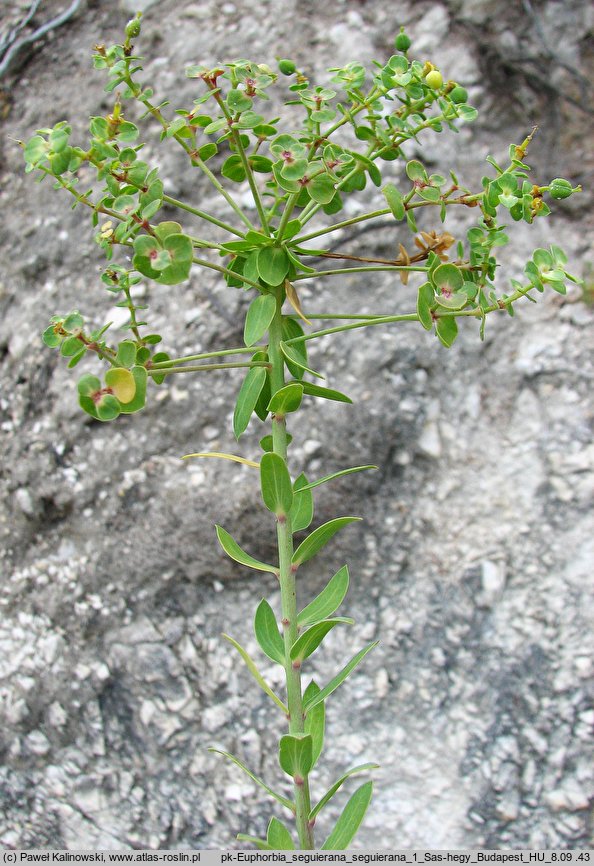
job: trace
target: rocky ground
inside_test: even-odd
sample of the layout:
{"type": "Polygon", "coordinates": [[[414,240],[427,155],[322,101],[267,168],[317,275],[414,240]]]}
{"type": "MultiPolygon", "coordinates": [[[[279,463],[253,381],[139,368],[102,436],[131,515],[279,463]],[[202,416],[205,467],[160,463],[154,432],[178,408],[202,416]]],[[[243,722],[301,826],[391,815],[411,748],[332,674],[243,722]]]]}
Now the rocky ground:
{"type": "MultiPolygon", "coordinates": [[[[270,811],[261,791],[206,747],[228,748],[271,781],[280,777],[274,747],[278,731],[266,703],[219,634],[225,630],[256,652],[249,622],[262,594],[276,601],[275,587],[222,557],[211,524],[220,522],[261,558],[271,555],[273,530],[259,508],[251,473],[222,462],[180,462],[181,454],[202,449],[232,450],[230,423],[236,382],[230,375],[181,379],[162,388],[142,413],[104,426],[82,416],[75,400],[75,378],[38,339],[52,313],[78,307],[99,322],[115,317],[96,277],[102,262],[91,232],[50,187],[24,176],[16,140],[67,117],[82,132],[89,115],[109,109],[101,76],[90,73],[89,48],[118,39],[131,9],[145,7],[142,48],[156,92],[187,103],[192,97],[184,66],[246,55],[265,62],[286,55],[319,76],[328,65],[387,56],[401,23],[414,39],[414,53],[466,84],[482,118],[459,135],[439,137],[434,169],[454,168],[470,185],[480,182],[488,152],[499,159],[537,123],[541,128],[529,158],[543,180],[562,175],[589,188],[533,227],[515,226],[505,274],[518,275],[533,247],[562,244],[586,287],[519,307],[516,319],[490,317],[484,344],[470,323],[450,352],[413,325],[375,333],[358,331],[316,345],[311,362],[323,364],[329,383],[352,395],[355,405],[306,410],[294,426],[294,467],[318,476],[348,465],[376,462],[381,471],[322,487],[316,504],[319,522],[345,512],[364,516],[303,578],[303,593],[312,593],[346,560],[352,575],[353,650],[377,636],[381,645],[330,702],[327,759],[313,781],[319,791],[348,765],[379,760],[374,804],[357,842],[364,847],[577,847],[592,844],[593,613],[592,274],[592,53],[593,15],[587,2],[547,0],[499,1],[293,3],[87,0],[68,22],[23,50],[2,76],[0,340],[2,421],[0,655],[0,844],[22,848],[228,847],[237,832],[263,833],[270,811]]],[[[146,287],[155,327],[179,354],[240,341],[243,297],[199,273],[179,288],[146,287]]],[[[352,311],[393,309],[394,284],[384,277],[371,282],[348,278],[340,287],[342,305],[352,311]]],[[[216,207],[208,189],[175,158],[165,165],[169,191],[216,207]]],[[[344,662],[345,646],[332,638],[313,668],[322,682],[344,662]]],[[[352,240],[354,250],[392,251],[394,235],[384,229],[352,240]]],[[[317,308],[334,302],[336,283],[316,288],[317,308]]],[[[40,22],[69,5],[51,0],[36,13],[40,22]]],[[[259,431],[249,428],[242,453],[256,456],[259,431]]]]}

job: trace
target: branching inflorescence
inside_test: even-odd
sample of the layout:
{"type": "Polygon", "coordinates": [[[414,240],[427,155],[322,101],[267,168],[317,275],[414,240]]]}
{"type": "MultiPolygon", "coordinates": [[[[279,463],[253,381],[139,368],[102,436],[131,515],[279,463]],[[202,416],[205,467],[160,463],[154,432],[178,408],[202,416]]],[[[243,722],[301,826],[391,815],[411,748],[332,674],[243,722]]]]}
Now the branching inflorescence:
{"type": "MultiPolygon", "coordinates": [[[[247,568],[275,575],[280,585],[281,611],[262,599],[255,614],[254,631],[263,654],[284,669],[286,688],[281,697],[268,684],[250,655],[235,639],[225,634],[288,727],[279,744],[279,764],[292,782],[292,795],[281,794],[255,775],[239,758],[222,751],[294,817],[298,839],[276,816],[270,820],[266,840],[240,834],[239,838],[265,849],[313,849],[316,816],[351,776],[377,767],[369,763],[347,770],[314,805],[308,778],[323,749],[326,700],[375,646],[373,642],[359,650],[327,684],[303,683],[306,662],[330,631],[354,621],[336,613],[348,592],[349,574],[346,564],[329,581],[319,595],[299,609],[296,578],[301,565],[314,557],[340,530],[359,518],[342,515],[315,528],[298,544],[293,538],[313,524],[313,489],[337,477],[377,467],[360,465],[313,481],[289,474],[287,419],[307,399],[351,402],[348,396],[319,383],[324,377],[309,366],[306,343],[341,331],[415,321],[450,348],[457,336],[459,319],[478,318],[482,337],[487,314],[503,310],[513,315],[515,303],[549,287],[564,294],[567,280],[576,281],[566,270],[566,258],[559,246],[536,250],[508,294],[495,294],[496,250],[509,242],[501,219],[531,223],[550,212],[545,198],[562,199],[579,190],[561,177],[541,186],[531,180],[525,158],[532,135],[509,149],[509,163],[502,167],[489,156],[490,170],[478,192],[463,187],[455,175],[429,174],[422,161],[406,158],[407,144],[426,131],[437,133],[477,117],[463,86],[444,78],[432,64],[409,59],[410,39],[402,30],[395,39],[396,54],[384,64],[375,63],[371,72],[358,62],[331,69],[329,86],[314,85],[290,60],[278,61],[297,119],[288,132],[266,114],[267,91],[279,78],[268,66],[240,59],[210,68],[195,65],[186,71],[198,88],[192,107],[171,113],[138,78],[143,68],[131,45],[140,32],[140,15],[128,23],[123,44],[95,47],[94,66],[108,75],[107,91],[116,93],[112,113],[92,118],[87,148],[71,144],[71,127],[65,121],[39,131],[23,146],[27,169],[49,176],[79,204],[90,209],[96,239],[110,261],[100,279],[130,313],[125,339],[108,338],[109,324],[90,331],[79,311],[54,316],[42,339],[75,365],[92,352],[107,366],[103,378],[86,372],[77,383],[81,408],[100,422],[143,409],[150,379],[156,386],[172,375],[235,368],[246,369],[235,404],[233,431],[238,440],[254,416],[272,427],[262,439],[259,463],[234,454],[201,452],[187,457],[224,457],[258,469],[263,503],[275,518],[279,561],[265,564],[246,552],[223,527],[216,526],[219,543],[229,557],[247,568]],[[143,306],[134,301],[134,286],[144,278],[169,287],[189,280],[194,265],[217,271],[229,287],[250,295],[244,327],[244,345],[179,357],[160,350],[161,336],[149,331],[143,306]],[[416,303],[410,311],[359,315],[303,310],[297,288],[299,281],[378,271],[395,271],[403,285],[416,281],[416,303]],[[162,133],[187,153],[189,166],[204,174],[229,212],[224,220],[165,194],[158,168],[143,162],[138,127],[123,116],[122,103],[134,99],[162,133]],[[322,246],[336,232],[387,218],[408,226],[414,242],[400,246],[392,261],[322,246]],[[384,196],[375,209],[344,220],[338,217],[347,198],[362,191],[370,181],[384,196]],[[477,222],[457,241],[443,226],[450,208],[471,208],[477,222]],[[103,190],[81,190],[79,171],[84,165],[93,169],[103,190]],[[416,219],[420,209],[434,212],[436,229],[419,232],[416,219]],[[236,186],[249,187],[253,207],[240,205],[236,186]],[[178,210],[182,222],[158,219],[164,206],[178,210]],[[120,248],[132,262],[132,268],[111,261],[120,248]],[[404,165],[407,179],[398,188],[395,168],[404,165]],[[314,329],[314,319],[327,320],[330,326],[314,329]]],[[[322,849],[348,848],[369,806],[373,784],[369,780],[354,790],[322,849]]]]}

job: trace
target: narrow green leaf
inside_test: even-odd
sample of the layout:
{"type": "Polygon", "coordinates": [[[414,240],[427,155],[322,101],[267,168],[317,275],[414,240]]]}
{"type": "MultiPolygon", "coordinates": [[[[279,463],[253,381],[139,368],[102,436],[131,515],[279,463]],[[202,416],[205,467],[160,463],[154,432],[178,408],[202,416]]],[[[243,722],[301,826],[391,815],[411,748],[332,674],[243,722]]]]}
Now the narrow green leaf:
{"type": "Polygon", "coordinates": [[[330,580],[326,586],[298,615],[297,621],[299,626],[312,625],[321,621],[332,615],[338,608],[347,594],[349,583],[349,573],[347,565],[344,565],[330,580]]]}
{"type": "Polygon", "coordinates": [[[295,565],[299,565],[315,556],[318,551],[344,526],[355,521],[361,520],[361,518],[348,516],[333,519],[314,530],[299,546],[293,555],[292,562],[295,565]]]}
{"type": "Polygon", "coordinates": [[[294,490],[293,505],[290,513],[292,532],[298,532],[307,529],[313,520],[314,510],[313,496],[310,490],[305,490],[301,492],[303,487],[307,485],[307,478],[302,472],[294,482],[294,490]]]}
{"type": "Polygon", "coordinates": [[[71,357],[68,363],[68,368],[72,368],[76,366],[83,358],[87,352],[87,347],[83,346],[77,354],[71,357]]]}
{"type": "MultiPolygon", "coordinates": [[[[287,359],[287,366],[291,374],[295,379],[300,381],[303,377],[304,370],[303,365],[307,363],[307,344],[303,341],[291,346],[292,353],[298,358],[297,364],[287,359]]],[[[303,327],[297,319],[291,316],[283,316],[282,323],[282,337],[283,341],[288,341],[297,337],[304,337],[304,332],[303,327]]]]}
{"type": "Polygon", "coordinates": [[[290,800],[279,794],[272,789],[262,780],[258,777],[239,759],[228,752],[211,746],[208,751],[221,755],[229,759],[247,774],[251,779],[268,793],[278,802],[294,814],[295,810],[295,806],[290,800]]]}
{"type": "Polygon", "coordinates": [[[281,767],[288,776],[305,778],[310,771],[313,764],[313,758],[312,737],[308,734],[303,734],[298,736],[288,735],[281,737],[279,744],[279,762],[281,767]]]}
{"type": "Polygon", "coordinates": [[[257,269],[257,250],[252,249],[252,250],[243,262],[243,276],[245,280],[249,280],[254,284],[260,284],[260,278],[257,269]]]}
{"type": "Polygon", "coordinates": [[[308,702],[304,702],[304,712],[306,713],[321,701],[325,701],[330,694],[339,687],[357,665],[361,662],[365,655],[377,646],[380,641],[374,641],[365,647],[350,660],[347,664],[318,694],[313,696],[308,702]]]}
{"type": "Polygon", "coordinates": [[[277,286],[282,284],[289,270],[289,260],[285,250],[281,247],[266,246],[260,249],[258,253],[257,264],[257,268],[261,279],[270,286],[277,286]]]}
{"type": "Polygon", "coordinates": [[[288,362],[318,378],[324,379],[325,377],[307,366],[297,352],[292,346],[288,346],[281,340],[280,345],[282,353],[288,362]]]}
{"type": "Polygon", "coordinates": [[[418,233],[418,228],[413,210],[407,210],[406,214],[407,224],[410,231],[414,234],[418,233]]]}
{"type": "Polygon", "coordinates": [[[314,819],[349,777],[358,773],[379,768],[380,765],[373,763],[366,763],[355,767],[351,769],[344,774],[335,782],[311,811],[309,817],[310,821],[314,819]]]}
{"type": "Polygon", "coordinates": [[[355,467],[339,471],[323,477],[322,478],[310,483],[305,487],[300,489],[312,489],[322,484],[335,479],[336,478],[369,469],[378,469],[378,466],[370,464],[355,467]]]}
{"type": "Polygon", "coordinates": [[[293,840],[289,831],[281,821],[275,817],[272,817],[267,828],[267,842],[271,849],[280,851],[291,850],[295,850],[295,846],[293,840]]]}
{"type": "Polygon", "coordinates": [[[221,636],[235,647],[242,657],[249,671],[265,693],[270,697],[283,713],[288,714],[288,707],[278,697],[266,682],[257,667],[255,663],[249,654],[240,644],[224,632],[221,636]]]}
{"type": "MultiPolygon", "coordinates": [[[[325,706],[323,701],[315,706],[306,716],[304,723],[305,733],[311,734],[312,740],[312,768],[317,763],[323,748],[325,729],[325,706]]],[[[318,685],[312,680],[304,691],[304,700],[307,700],[317,694],[320,690],[318,685]]]]}
{"type": "Polygon", "coordinates": [[[250,244],[252,248],[258,246],[266,246],[270,244],[270,237],[262,232],[254,230],[248,230],[245,235],[245,240],[250,244]]]}
{"type": "Polygon", "coordinates": [[[301,404],[304,388],[303,383],[290,383],[277,391],[272,397],[268,405],[268,410],[276,415],[284,415],[298,410],[301,404]]]}
{"type": "Polygon", "coordinates": [[[257,402],[260,394],[266,382],[266,369],[262,367],[254,367],[249,370],[239,391],[235,408],[233,420],[233,427],[236,438],[239,439],[241,435],[246,429],[257,402]]]}
{"type": "Polygon", "coordinates": [[[255,845],[258,850],[273,850],[273,846],[272,846],[265,840],[258,837],[253,836],[246,834],[239,833],[236,838],[240,841],[247,842],[251,844],[255,845]]]}
{"type": "MultiPolygon", "coordinates": [[[[268,405],[270,401],[271,392],[270,377],[270,372],[267,368],[264,385],[260,393],[254,409],[255,413],[261,421],[267,420],[268,412],[268,405]]],[[[263,351],[256,351],[252,356],[252,362],[268,362],[269,358],[267,352],[263,351]]]]}
{"type": "Polygon", "coordinates": [[[263,501],[266,507],[278,516],[287,515],[290,511],[293,499],[293,489],[291,479],[285,462],[279,454],[268,452],[263,455],[260,464],[261,489],[263,501]]]}
{"type": "Polygon", "coordinates": [[[418,288],[417,305],[417,315],[422,326],[427,330],[432,330],[433,326],[433,318],[431,312],[431,308],[435,301],[435,295],[433,285],[429,282],[425,282],[418,288]]]}
{"type": "Polygon", "coordinates": [[[352,404],[352,400],[347,396],[336,390],[327,388],[308,382],[303,382],[303,392],[308,395],[334,401],[352,404]]]}
{"type": "Polygon", "coordinates": [[[245,345],[249,347],[255,344],[261,339],[268,329],[274,317],[276,306],[276,301],[272,294],[263,294],[257,296],[251,303],[246,316],[244,330],[244,337],[245,345]]]}
{"type": "Polygon", "coordinates": [[[253,569],[277,575],[279,569],[261,562],[255,559],[245,552],[237,543],[228,532],[218,525],[214,525],[220,545],[230,558],[239,563],[253,569]]]}
{"type": "Polygon", "coordinates": [[[338,624],[344,622],[344,618],[336,618],[334,619],[328,619],[317,623],[306,630],[291,647],[290,656],[293,662],[301,662],[310,656],[318,647],[322,642],[326,635],[338,624]]]}
{"type": "Polygon", "coordinates": [[[360,786],[351,797],[347,803],[333,830],[322,845],[322,850],[346,850],[353,839],[364,817],[372,797],[373,783],[369,781],[360,786]]]}
{"type": "Polygon", "coordinates": [[[217,458],[224,459],[253,467],[254,468],[259,468],[259,463],[239,456],[230,454],[223,452],[198,452],[190,454],[183,455],[181,459],[198,458],[217,458]]]}
{"type": "Polygon", "coordinates": [[[257,607],[254,622],[254,631],[257,641],[265,655],[273,661],[277,662],[282,665],[285,663],[284,642],[279,630],[277,621],[273,611],[269,603],[264,598],[257,607]]]}
{"type": "MultiPolygon", "coordinates": [[[[305,264],[302,259],[299,258],[295,251],[294,252],[291,248],[287,248],[287,254],[291,263],[296,267],[299,272],[306,273],[315,274],[315,269],[305,264]]],[[[304,316],[304,321],[309,322],[304,316]]],[[[301,256],[306,253],[300,252],[301,256]]]]}
{"type": "Polygon", "coordinates": [[[387,183],[382,189],[384,196],[393,215],[397,221],[403,220],[405,216],[405,209],[402,196],[393,183],[387,183]]]}
{"type": "Polygon", "coordinates": [[[439,316],[436,320],[436,332],[439,339],[446,348],[450,348],[456,339],[458,332],[458,328],[455,316],[439,316]]]}

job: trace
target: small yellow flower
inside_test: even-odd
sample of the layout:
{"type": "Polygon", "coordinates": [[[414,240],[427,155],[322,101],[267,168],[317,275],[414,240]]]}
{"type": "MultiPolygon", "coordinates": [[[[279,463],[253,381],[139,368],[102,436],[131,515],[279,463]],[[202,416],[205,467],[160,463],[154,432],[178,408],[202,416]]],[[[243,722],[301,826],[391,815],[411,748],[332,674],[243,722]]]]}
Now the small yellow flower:
{"type": "Polygon", "coordinates": [[[102,225],[100,229],[100,239],[106,239],[110,238],[113,234],[113,222],[109,220],[102,225]]]}

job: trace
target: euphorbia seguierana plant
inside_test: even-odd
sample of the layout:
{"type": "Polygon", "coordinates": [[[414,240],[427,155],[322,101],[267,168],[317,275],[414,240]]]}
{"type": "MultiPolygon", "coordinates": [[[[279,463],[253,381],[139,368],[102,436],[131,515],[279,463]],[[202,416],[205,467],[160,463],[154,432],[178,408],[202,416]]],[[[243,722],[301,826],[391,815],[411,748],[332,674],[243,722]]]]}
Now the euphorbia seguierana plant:
{"type": "MultiPolygon", "coordinates": [[[[410,147],[477,117],[466,90],[430,64],[409,57],[410,40],[403,30],[395,38],[395,55],[368,68],[356,61],[329,71],[328,81],[318,85],[286,58],[277,62],[287,97],[282,120],[271,111],[268,93],[280,80],[269,65],[241,59],[186,70],[196,89],[190,106],[173,110],[141,79],[142,63],[131,42],[140,34],[140,15],[128,23],[123,44],[95,47],[94,67],[107,75],[106,91],[115,93],[112,112],[91,118],[88,144],[75,146],[67,121],[39,131],[23,146],[27,169],[49,177],[90,213],[97,240],[109,262],[100,280],[130,315],[121,338],[107,324],[89,327],[78,310],[54,316],[42,339],[75,366],[90,353],[106,368],[102,377],[86,371],[78,381],[79,405],[95,419],[106,422],[142,410],[153,386],[174,375],[237,368],[238,389],[232,428],[238,441],[250,423],[266,425],[258,461],[235,454],[199,452],[192,457],[222,457],[251,465],[276,528],[278,557],[270,563],[253,558],[224,527],[216,526],[219,543],[228,556],[246,568],[275,575],[280,587],[280,610],[263,599],[255,611],[254,632],[262,654],[284,670],[285,687],[279,695],[261,674],[257,663],[233,637],[225,635],[286,725],[277,750],[281,770],[288,778],[279,792],[273,780],[260,780],[240,758],[221,751],[277,802],[295,822],[295,828],[272,816],[264,839],[242,834],[238,838],[265,849],[314,849],[317,817],[351,776],[376,769],[372,762],[348,769],[325,793],[312,799],[309,775],[323,753],[326,701],[375,646],[375,641],[358,650],[328,683],[312,680],[309,659],[332,629],[346,629],[354,620],[337,612],[347,593],[350,575],[345,564],[313,599],[300,579],[301,567],[357,517],[341,515],[312,529],[315,488],[340,476],[377,467],[357,465],[315,480],[293,470],[288,458],[290,417],[311,401],[352,402],[348,396],[322,383],[325,376],[310,367],[306,344],[334,333],[406,322],[435,335],[446,348],[452,347],[463,319],[477,321],[482,338],[488,314],[504,311],[513,316],[515,303],[550,289],[566,292],[566,257],[558,246],[533,251],[521,279],[512,279],[507,294],[496,293],[497,249],[509,243],[505,225],[549,215],[548,199],[564,199],[579,189],[560,177],[542,185],[532,179],[525,158],[532,134],[509,148],[509,159],[501,165],[488,156],[489,171],[478,190],[467,189],[453,172],[430,173],[421,160],[406,157],[410,147]],[[135,285],[148,279],[168,288],[191,279],[194,267],[215,271],[231,290],[245,295],[244,344],[180,357],[160,349],[161,337],[147,327],[145,307],[135,300],[135,285]],[[220,197],[216,215],[165,194],[158,166],[144,162],[139,127],[124,115],[123,103],[137,102],[147,120],[161,128],[161,140],[186,151],[188,173],[200,172],[220,197]],[[365,315],[302,308],[298,289],[302,282],[358,274],[364,278],[366,304],[371,304],[373,272],[391,271],[403,286],[397,310],[365,315]],[[389,260],[343,249],[351,227],[371,227],[387,218],[410,235],[389,260]],[[466,211],[475,219],[463,238],[457,239],[443,227],[451,208],[466,211]],[[363,202],[371,202],[368,186],[378,188],[372,210],[365,204],[356,216],[340,217],[347,199],[366,191],[363,202]],[[180,222],[159,216],[164,207],[178,211],[180,222]],[[83,185],[90,169],[98,179],[89,190],[83,185]],[[340,246],[325,246],[340,231],[340,246]]],[[[367,780],[353,792],[320,848],[343,849],[350,845],[369,805],[373,784],[367,780]]]]}

